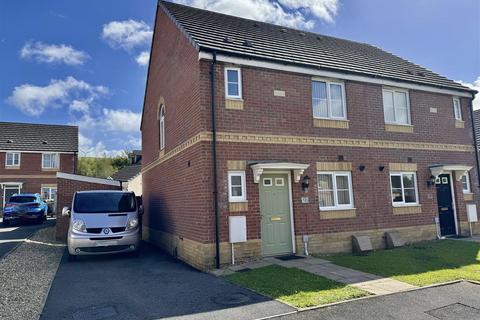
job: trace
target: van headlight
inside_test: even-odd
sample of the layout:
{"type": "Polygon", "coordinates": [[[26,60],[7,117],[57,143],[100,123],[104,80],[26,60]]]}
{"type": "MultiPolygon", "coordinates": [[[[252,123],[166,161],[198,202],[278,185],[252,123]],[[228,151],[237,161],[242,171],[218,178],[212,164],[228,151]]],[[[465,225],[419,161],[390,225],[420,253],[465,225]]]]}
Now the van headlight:
{"type": "Polygon", "coordinates": [[[139,223],[138,224],[138,219],[136,218],[130,218],[129,220],[128,218],[127,225],[126,229],[129,230],[137,228],[139,223]]]}
{"type": "Polygon", "coordinates": [[[85,224],[83,220],[74,220],[72,224],[72,229],[76,231],[82,232],[86,232],[86,228],[85,224]]]}

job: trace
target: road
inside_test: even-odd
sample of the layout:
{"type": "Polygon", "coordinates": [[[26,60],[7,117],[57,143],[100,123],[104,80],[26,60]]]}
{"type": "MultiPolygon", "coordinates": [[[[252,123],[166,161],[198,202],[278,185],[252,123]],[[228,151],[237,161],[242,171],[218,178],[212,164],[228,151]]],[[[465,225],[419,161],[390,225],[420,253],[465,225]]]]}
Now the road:
{"type": "Polygon", "coordinates": [[[36,224],[21,224],[10,227],[4,227],[2,223],[0,223],[0,259],[7,254],[27,238],[31,237],[38,230],[55,224],[55,219],[50,219],[40,225],[36,224]]]}

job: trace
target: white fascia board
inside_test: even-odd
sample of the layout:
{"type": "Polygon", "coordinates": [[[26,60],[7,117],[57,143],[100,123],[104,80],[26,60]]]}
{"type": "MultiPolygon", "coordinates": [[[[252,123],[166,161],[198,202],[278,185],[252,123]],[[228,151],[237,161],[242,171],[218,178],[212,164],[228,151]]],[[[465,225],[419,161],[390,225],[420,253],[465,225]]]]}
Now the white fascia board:
{"type": "Polygon", "coordinates": [[[121,185],[120,181],[107,179],[91,177],[73,174],[70,174],[61,172],[57,172],[56,177],[58,178],[77,181],[107,185],[116,186],[121,186],[121,185]]]}
{"type": "MultiPolygon", "coordinates": [[[[395,81],[359,75],[332,71],[321,70],[272,62],[229,56],[221,54],[217,54],[216,57],[217,61],[228,63],[262,68],[290,72],[303,74],[320,77],[341,79],[376,84],[393,87],[416,90],[430,92],[445,94],[464,97],[473,98],[473,94],[465,91],[449,89],[444,89],[433,86],[409,83],[401,80],[395,81]]],[[[213,58],[211,53],[200,51],[199,54],[199,60],[212,60],[213,58]]]]}

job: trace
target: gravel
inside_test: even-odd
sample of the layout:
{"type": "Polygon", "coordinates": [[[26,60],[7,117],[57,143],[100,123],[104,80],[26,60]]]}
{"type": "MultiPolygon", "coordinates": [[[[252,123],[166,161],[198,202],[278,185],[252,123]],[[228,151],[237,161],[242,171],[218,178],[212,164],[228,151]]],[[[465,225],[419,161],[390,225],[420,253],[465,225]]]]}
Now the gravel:
{"type": "Polygon", "coordinates": [[[45,300],[63,254],[65,246],[58,242],[54,241],[54,227],[49,227],[38,231],[28,240],[20,245],[0,261],[0,301],[1,319],[37,320],[42,311],[45,300]]]}

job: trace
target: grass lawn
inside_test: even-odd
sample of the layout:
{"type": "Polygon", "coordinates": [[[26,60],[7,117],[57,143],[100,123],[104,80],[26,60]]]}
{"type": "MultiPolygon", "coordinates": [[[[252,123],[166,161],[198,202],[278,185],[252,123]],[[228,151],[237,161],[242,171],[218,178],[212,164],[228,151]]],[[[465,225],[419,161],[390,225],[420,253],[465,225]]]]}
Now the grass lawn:
{"type": "Polygon", "coordinates": [[[434,241],[424,242],[401,248],[372,252],[364,256],[343,254],[339,255],[323,257],[339,265],[379,275],[393,278],[411,284],[420,286],[462,279],[475,280],[480,281],[480,243],[452,240],[442,240],[440,241],[434,241]]]}
{"type": "Polygon", "coordinates": [[[299,308],[303,308],[336,302],[361,297],[369,294],[361,290],[294,268],[287,268],[276,265],[272,265],[261,268],[243,272],[239,272],[225,277],[227,280],[248,288],[264,295],[286,302],[299,308]]]}

